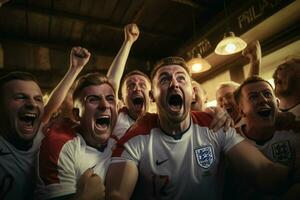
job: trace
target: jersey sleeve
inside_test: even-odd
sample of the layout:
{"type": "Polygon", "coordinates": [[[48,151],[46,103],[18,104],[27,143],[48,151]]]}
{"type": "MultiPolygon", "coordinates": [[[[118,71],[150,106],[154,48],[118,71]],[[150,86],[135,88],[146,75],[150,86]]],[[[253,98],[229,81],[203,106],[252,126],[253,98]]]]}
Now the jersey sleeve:
{"type": "Polygon", "coordinates": [[[131,161],[133,161],[137,166],[143,155],[144,149],[146,148],[151,130],[153,128],[157,127],[157,116],[158,115],[154,114],[147,113],[144,117],[140,118],[126,133],[118,142],[115,149],[114,150],[112,156],[112,163],[131,161]]]}
{"type": "Polygon", "coordinates": [[[76,134],[71,132],[51,132],[43,139],[38,156],[37,167],[37,190],[36,194],[38,199],[48,199],[52,198],[59,197],[71,194],[76,193],[76,175],[74,157],[75,159],[75,150],[74,139],[76,136],[76,134]]]}
{"type": "Polygon", "coordinates": [[[240,135],[238,134],[234,128],[229,128],[226,132],[222,129],[217,132],[216,135],[218,135],[222,145],[222,149],[225,153],[227,152],[233,147],[245,139],[240,135]]]}

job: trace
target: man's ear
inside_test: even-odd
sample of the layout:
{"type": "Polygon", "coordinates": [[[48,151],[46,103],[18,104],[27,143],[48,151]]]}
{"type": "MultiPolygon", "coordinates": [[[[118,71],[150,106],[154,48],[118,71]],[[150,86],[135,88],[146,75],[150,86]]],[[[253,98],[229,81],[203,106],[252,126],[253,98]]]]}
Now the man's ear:
{"type": "Polygon", "coordinates": [[[72,110],[73,116],[76,121],[80,121],[80,110],[77,108],[73,108],[72,110]]]}
{"type": "Polygon", "coordinates": [[[238,105],[239,114],[240,113],[242,117],[245,117],[245,113],[243,112],[242,105],[240,102],[238,105]]]}
{"type": "Polygon", "coordinates": [[[192,87],[192,101],[195,101],[196,100],[196,96],[195,87],[192,87]]]}
{"type": "Polygon", "coordinates": [[[154,95],[153,96],[153,91],[151,89],[149,92],[149,95],[151,102],[155,102],[154,95]]]}
{"type": "Polygon", "coordinates": [[[276,98],[277,105],[278,109],[280,104],[280,99],[278,98],[276,98]]]}

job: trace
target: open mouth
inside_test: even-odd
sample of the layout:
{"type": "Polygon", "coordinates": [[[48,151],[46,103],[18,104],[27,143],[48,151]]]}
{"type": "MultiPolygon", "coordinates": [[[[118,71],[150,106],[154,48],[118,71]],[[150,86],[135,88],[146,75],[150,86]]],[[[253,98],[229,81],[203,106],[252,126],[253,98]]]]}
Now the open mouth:
{"type": "Polygon", "coordinates": [[[180,111],[182,107],[183,103],[183,101],[182,97],[178,94],[174,94],[170,96],[168,102],[168,103],[170,107],[173,111],[180,111]]]}
{"type": "Polygon", "coordinates": [[[137,96],[139,97],[134,97],[132,101],[134,106],[135,106],[135,108],[140,110],[141,109],[143,108],[144,102],[144,98],[141,96],[137,96]]]}
{"type": "Polygon", "coordinates": [[[37,119],[37,114],[33,113],[21,113],[23,114],[19,115],[19,119],[20,129],[21,130],[23,134],[30,134],[34,132],[32,132],[34,129],[34,125],[37,119]]]}
{"type": "Polygon", "coordinates": [[[271,114],[271,109],[269,108],[265,108],[261,109],[257,112],[259,116],[260,115],[262,117],[269,117],[271,114]]]}
{"type": "Polygon", "coordinates": [[[110,123],[110,121],[111,121],[109,116],[102,116],[98,118],[97,117],[96,122],[97,126],[101,128],[101,129],[105,129],[109,127],[110,123]]]}
{"type": "Polygon", "coordinates": [[[19,115],[20,122],[21,120],[24,124],[25,125],[29,127],[31,126],[31,127],[33,126],[36,119],[37,119],[37,115],[32,113],[26,113],[24,114],[20,116],[19,115]]]}

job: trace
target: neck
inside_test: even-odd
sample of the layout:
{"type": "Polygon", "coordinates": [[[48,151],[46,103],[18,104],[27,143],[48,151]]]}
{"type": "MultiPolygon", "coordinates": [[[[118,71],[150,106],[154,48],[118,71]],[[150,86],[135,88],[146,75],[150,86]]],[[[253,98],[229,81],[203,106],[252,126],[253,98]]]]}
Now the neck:
{"type": "Polygon", "coordinates": [[[30,149],[31,148],[33,144],[33,140],[28,141],[19,139],[20,138],[16,138],[11,136],[11,137],[7,135],[5,135],[4,138],[17,149],[22,151],[26,151],[30,149]]]}
{"type": "Polygon", "coordinates": [[[160,127],[163,131],[169,135],[176,135],[181,134],[187,130],[190,126],[191,121],[190,114],[188,114],[186,118],[182,121],[177,123],[168,119],[166,119],[159,117],[159,121],[160,127]]]}
{"type": "Polygon", "coordinates": [[[285,110],[285,109],[289,109],[299,104],[300,102],[300,95],[296,94],[298,95],[292,95],[280,98],[280,109],[285,110]]]}
{"type": "Polygon", "coordinates": [[[135,121],[137,120],[138,116],[139,115],[131,110],[126,106],[127,112],[129,117],[135,121]]]}
{"type": "Polygon", "coordinates": [[[246,137],[257,142],[266,141],[267,141],[272,138],[275,131],[275,127],[257,127],[249,126],[246,124],[244,128],[244,133],[246,137]]]}

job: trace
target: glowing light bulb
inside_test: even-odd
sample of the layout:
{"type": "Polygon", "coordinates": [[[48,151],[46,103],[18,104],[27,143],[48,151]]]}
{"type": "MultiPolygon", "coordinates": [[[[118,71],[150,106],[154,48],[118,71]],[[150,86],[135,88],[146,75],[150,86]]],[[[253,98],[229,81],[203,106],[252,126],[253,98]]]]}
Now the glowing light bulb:
{"type": "Polygon", "coordinates": [[[236,49],[236,48],[235,44],[231,43],[230,43],[226,45],[225,50],[229,53],[233,53],[236,49]]]}
{"type": "Polygon", "coordinates": [[[202,68],[202,64],[198,63],[196,63],[192,65],[192,73],[197,73],[201,72],[202,68]]]}

